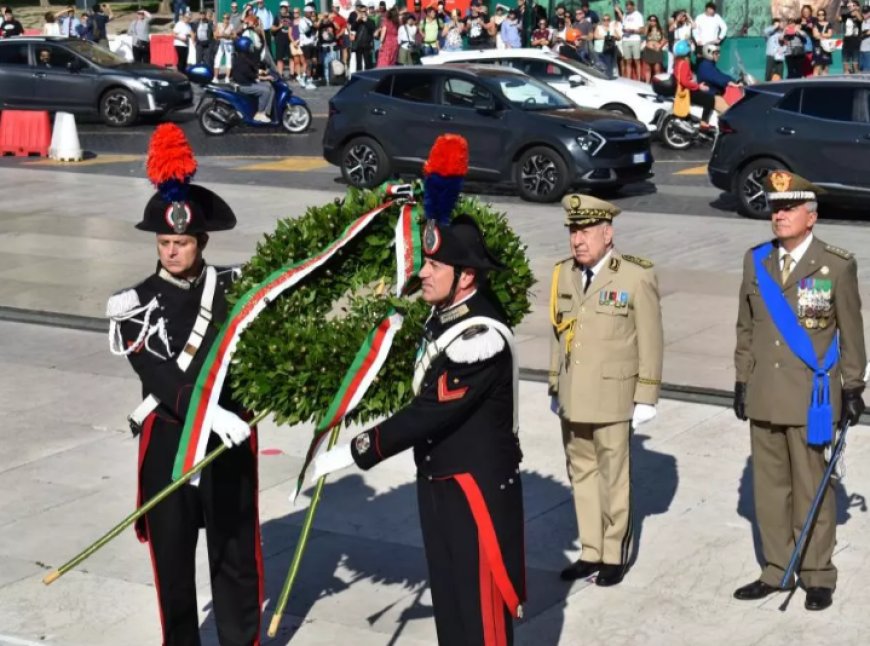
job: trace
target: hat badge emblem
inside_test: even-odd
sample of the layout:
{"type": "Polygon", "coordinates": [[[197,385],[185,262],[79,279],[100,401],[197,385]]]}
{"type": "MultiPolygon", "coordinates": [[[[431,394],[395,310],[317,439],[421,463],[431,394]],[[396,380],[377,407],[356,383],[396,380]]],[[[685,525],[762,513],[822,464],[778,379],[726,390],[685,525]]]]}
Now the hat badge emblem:
{"type": "Polygon", "coordinates": [[[193,218],[191,209],[186,202],[181,202],[175,201],[167,208],[164,215],[166,222],[176,234],[183,234],[189,226],[193,218]]]}
{"type": "Polygon", "coordinates": [[[437,252],[441,245],[441,235],[434,220],[428,220],[425,227],[423,237],[423,250],[426,255],[431,255],[437,252]]]}
{"type": "Polygon", "coordinates": [[[576,195],[572,195],[569,199],[569,205],[572,210],[579,210],[581,206],[581,200],[580,196],[576,195]]]}
{"type": "Polygon", "coordinates": [[[778,171],[770,173],[770,182],[772,187],[778,192],[787,192],[791,187],[792,181],[792,177],[789,173],[778,171]]]}

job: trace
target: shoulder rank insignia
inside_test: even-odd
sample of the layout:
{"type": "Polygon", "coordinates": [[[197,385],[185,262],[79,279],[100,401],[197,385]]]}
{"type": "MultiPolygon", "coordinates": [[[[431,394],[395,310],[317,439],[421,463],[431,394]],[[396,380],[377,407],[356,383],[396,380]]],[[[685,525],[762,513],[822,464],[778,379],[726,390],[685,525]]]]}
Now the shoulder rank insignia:
{"type": "Polygon", "coordinates": [[[825,247],[826,251],[847,260],[851,259],[853,257],[852,253],[842,248],[826,244],[825,247]]]}
{"type": "Polygon", "coordinates": [[[467,305],[464,303],[456,307],[450,309],[439,315],[440,322],[445,325],[453,322],[469,314],[470,310],[467,305]]]}
{"type": "Polygon", "coordinates": [[[557,267],[565,263],[570,261],[573,262],[574,260],[573,256],[569,256],[569,257],[558,260],[555,264],[556,268],[557,267]]]}
{"type": "Polygon", "coordinates": [[[650,268],[654,266],[653,262],[649,260],[635,256],[626,254],[622,254],[622,259],[626,261],[637,265],[645,269],[650,268]]]}
{"type": "Polygon", "coordinates": [[[614,272],[618,272],[620,265],[620,259],[616,257],[612,256],[609,261],[608,266],[610,270],[614,272]]]}

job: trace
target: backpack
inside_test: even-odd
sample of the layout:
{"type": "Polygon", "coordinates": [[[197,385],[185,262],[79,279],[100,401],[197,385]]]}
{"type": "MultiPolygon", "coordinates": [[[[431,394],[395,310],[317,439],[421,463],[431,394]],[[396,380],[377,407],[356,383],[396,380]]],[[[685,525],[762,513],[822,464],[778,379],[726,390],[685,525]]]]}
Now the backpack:
{"type": "Polygon", "coordinates": [[[98,41],[103,38],[104,38],[105,34],[103,32],[100,22],[97,17],[97,14],[94,14],[92,20],[90,21],[91,27],[91,33],[94,41],[98,41]]]}

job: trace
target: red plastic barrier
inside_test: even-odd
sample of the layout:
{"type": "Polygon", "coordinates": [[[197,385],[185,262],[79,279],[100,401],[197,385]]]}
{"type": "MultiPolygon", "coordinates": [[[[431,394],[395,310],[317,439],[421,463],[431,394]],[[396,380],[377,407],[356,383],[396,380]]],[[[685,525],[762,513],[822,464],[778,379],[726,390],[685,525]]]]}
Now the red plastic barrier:
{"type": "Polygon", "coordinates": [[[26,36],[36,36],[43,35],[43,33],[41,29],[34,29],[30,28],[32,29],[24,29],[23,31],[23,35],[26,36]]]}
{"type": "Polygon", "coordinates": [[[51,141],[51,126],[48,112],[4,110],[0,116],[0,155],[27,156],[33,154],[47,156],[51,141]]]}
{"type": "Polygon", "coordinates": [[[174,35],[155,34],[150,36],[150,60],[152,64],[160,66],[176,67],[177,63],[177,57],[174,45],[174,35]]]}

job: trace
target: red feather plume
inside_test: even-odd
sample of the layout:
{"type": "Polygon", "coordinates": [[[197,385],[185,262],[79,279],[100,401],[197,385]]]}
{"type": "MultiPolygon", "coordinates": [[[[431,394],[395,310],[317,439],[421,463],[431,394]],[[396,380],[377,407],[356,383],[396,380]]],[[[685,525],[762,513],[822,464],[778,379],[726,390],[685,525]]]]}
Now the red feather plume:
{"type": "Polygon", "coordinates": [[[436,174],[445,177],[464,177],[468,170],[468,143],[464,137],[454,134],[445,134],[439,136],[435,141],[430,151],[428,159],[423,168],[424,175],[436,174]]]}
{"type": "Polygon", "coordinates": [[[158,125],[151,138],[146,165],[146,172],[152,183],[158,186],[170,180],[175,180],[181,183],[187,182],[195,173],[197,169],[197,163],[192,150],[183,131],[177,125],[170,123],[158,125]]]}

